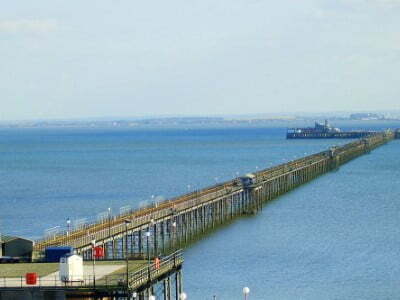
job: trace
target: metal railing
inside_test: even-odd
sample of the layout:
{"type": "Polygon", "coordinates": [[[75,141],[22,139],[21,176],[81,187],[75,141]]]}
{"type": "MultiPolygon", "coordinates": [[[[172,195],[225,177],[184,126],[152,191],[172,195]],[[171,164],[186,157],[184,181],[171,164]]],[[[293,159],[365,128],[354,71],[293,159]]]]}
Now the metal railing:
{"type": "MultiPolygon", "coordinates": [[[[240,178],[235,179],[200,190],[161,202],[145,208],[130,211],[120,215],[92,224],[88,224],[83,228],[68,233],[64,232],[58,234],[52,237],[48,237],[36,242],[35,250],[39,251],[48,246],[53,246],[68,245],[78,249],[91,248],[91,240],[103,241],[119,234],[123,234],[127,229],[130,230],[144,226],[154,220],[156,221],[171,215],[173,213],[178,213],[199,205],[209,202],[236,192],[241,192],[242,186],[238,183],[240,178]],[[127,228],[123,221],[128,217],[131,221],[127,228]]],[[[330,160],[329,151],[322,151],[322,152],[310,155],[253,173],[256,175],[257,181],[264,182],[283,175],[291,171],[306,168],[311,164],[315,163],[322,160],[330,160]]],[[[361,151],[365,145],[362,140],[358,140],[335,148],[335,154],[342,155],[356,151],[361,151]]],[[[386,139],[394,138],[394,133],[390,131],[374,134],[365,139],[369,141],[372,148],[383,143],[386,139]]]]}
{"type": "Polygon", "coordinates": [[[152,263],[136,272],[131,275],[129,279],[129,286],[133,289],[137,288],[147,282],[150,282],[168,272],[175,269],[183,263],[183,255],[182,250],[179,250],[168,256],[159,258],[160,259],[159,263],[152,263]]]}
{"type": "MultiPolygon", "coordinates": [[[[126,273],[101,276],[91,275],[83,276],[82,280],[72,281],[64,281],[60,279],[58,274],[53,276],[49,275],[38,277],[35,284],[27,284],[26,281],[25,276],[11,277],[0,277],[0,289],[5,288],[30,288],[55,289],[93,289],[97,288],[116,289],[126,288],[126,273]]],[[[183,263],[183,254],[181,249],[168,256],[164,257],[160,257],[158,262],[152,261],[146,266],[134,272],[129,272],[129,289],[135,289],[156,279],[163,275],[176,269],[183,263]]]]}

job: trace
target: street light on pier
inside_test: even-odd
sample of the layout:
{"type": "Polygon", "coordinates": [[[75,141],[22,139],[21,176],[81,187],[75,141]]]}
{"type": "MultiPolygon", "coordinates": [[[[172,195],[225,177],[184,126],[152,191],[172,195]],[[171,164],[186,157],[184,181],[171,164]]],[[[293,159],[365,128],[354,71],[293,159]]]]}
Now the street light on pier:
{"type": "Polygon", "coordinates": [[[176,245],[176,229],[177,225],[176,221],[173,221],[172,225],[173,235],[173,247],[174,245],[175,243],[176,245]]]}
{"type": "Polygon", "coordinates": [[[243,289],[244,299],[247,300],[248,298],[248,294],[250,293],[250,289],[248,287],[244,287],[243,289]]]}
{"type": "MultiPolygon", "coordinates": [[[[111,207],[108,207],[108,236],[110,239],[111,235],[111,226],[112,220],[111,207]]],[[[113,255],[114,257],[114,252],[113,255]]]]}
{"type": "Polygon", "coordinates": [[[124,220],[125,226],[125,252],[126,270],[126,284],[127,292],[129,292],[129,266],[128,249],[128,225],[132,223],[132,221],[128,219],[126,219],[124,220]]]}
{"type": "Polygon", "coordinates": [[[67,224],[67,236],[69,236],[70,232],[70,228],[71,222],[70,218],[67,218],[66,222],[67,224]]]}
{"type": "Polygon", "coordinates": [[[93,284],[94,288],[96,286],[95,271],[95,252],[94,254],[95,250],[96,241],[94,238],[91,242],[92,248],[92,259],[93,265],[92,263],[93,279],[93,284]]]}
{"type": "Polygon", "coordinates": [[[148,268],[148,276],[150,282],[150,257],[149,242],[149,238],[151,234],[150,232],[150,228],[148,228],[148,230],[146,232],[146,236],[147,252],[148,268]]]}

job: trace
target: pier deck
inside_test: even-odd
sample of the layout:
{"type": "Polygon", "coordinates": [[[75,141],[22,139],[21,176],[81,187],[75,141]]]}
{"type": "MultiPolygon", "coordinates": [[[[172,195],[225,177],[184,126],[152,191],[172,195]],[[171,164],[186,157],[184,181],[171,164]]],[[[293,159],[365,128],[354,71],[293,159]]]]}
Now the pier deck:
{"type": "MultiPolygon", "coordinates": [[[[152,262],[149,265],[147,261],[130,261],[127,275],[125,261],[99,262],[95,267],[95,274],[92,273],[92,266],[87,264],[84,268],[84,277],[82,281],[76,282],[64,282],[60,280],[57,272],[46,275],[40,276],[36,284],[26,284],[24,276],[4,277],[0,277],[0,298],[8,293],[14,300],[17,295],[31,294],[36,293],[42,294],[35,298],[40,299],[45,298],[44,294],[59,292],[60,299],[64,299],[66,295],[70,297],[90,297],[88,296],[103,297],[117,296],[125,297],[136,291],[138,299],[142,299],[151,292],[149,290],[155,282],[160,282],[165,281],[165,288],[170,290],[170,275],[176,275],[176,290],[179,290],[181,285],[181,276],[180,272],[183,262],[182,251],[178,251],[168,256],[162,258],[159,264],[152,262]]],[[[35,264],[37,266],[31,266],[31,270],[40,271],[42,267],[35,264]]],[[[166,290],[164,294],[170,296],[164,299],[172,299],[170,291],[166,290]]],[[[15,268],[16,265],[10,265],[9,269],[15,268]]],[[[27,295],[26,299],[30,299],[27,295]]]]}
{"type": "Polygon", "coordinates": [[[67,245],[75,248],[77,252],[83,255],[84,259],[91,259],[92,241],[96,240],[96,245],[104,248],[108,258],[125,256],[122,250],[128,244],[127,255],[136,255],[148,252],[156,255],[180,248],[184,244],[202,234],[211,228],[245,214],[255,213],[262,208],[263,203],[272,199],[331,170],[335,169],[352,159],[369,152],[395,138],[395,134],[392,130],[373,134],[363,139],[352,142],[340,147],[334,147],[325,151],[270,168],[253,173],[253,178],[247,178],[246,182],[239,178],[168,200],[155,205],[114,217],[71,231],[65,231],[53,236],[35,242],[35,256],[39,257],[46,247],[67,245]]]}

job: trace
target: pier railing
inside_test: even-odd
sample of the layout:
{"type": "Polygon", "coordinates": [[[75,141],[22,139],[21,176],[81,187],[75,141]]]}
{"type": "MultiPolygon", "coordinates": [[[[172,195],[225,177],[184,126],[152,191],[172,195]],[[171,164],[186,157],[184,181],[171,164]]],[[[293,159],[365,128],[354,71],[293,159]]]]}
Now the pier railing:
{"type": "Polygon", "coordinates": [[[355,141],[339,147],[333,147],[327,150],[253,173],[256,179],[251,191],[241,183],[239,178],[168,200],[162,202],[152,207],[148,207],[138,210],[94,224],[88,225],[84,228],[50,237],[36,242],[35,251],[43,251],[47,246],[68,245],[72,246],[79,251],[90,251],[92,239],[102,243],[114,242],[115,239],[120,239],[129,232],[148,229],[151,224],[156,223],[162,224],[167,221],[169,229],[178,216],[183,216],[180,220],[180,225],[184,227],[187,223],[186,216],[187,212],[196,210],[202,222],[211,215],[213,219],[218,214],[226,214],[226,209],[231,208],[231,216],[234,210],[243,213],[243,206],[256,205],[252,201],[258,202],[268,200],[281,194],[328,171],[336,168],[354,158],[368,152],[394,138],[395,134],[391,131],[375,133],[363,139],[355,141]],[[222,199],[228,199],[222,208],[215,203],[220,203],[222,199]],[[197,208],[204,209],[209,208],[210,212],[201,211],[197,208]],[[241,202],[237,203],[236,198],[240,198],[241,202]],[[125,222],[128,218],[129,222],[125,222]]]}
{"type": "Polygon", "coordinates": [[[159,263],[153,263],[132,274],[129,278],[129,284],[130,288],[134,290],[143,285],[147,282],[152,282],[166,273],[176,269],[183,264],[183,257],[182,250],[179,250],[166,257],[161,257],[159,263]]]}
{"type": "MultiPolygon", "coordinates": [[[[11,277],[0,277],[0,289],[24,288],[59,289],[66,290],[70,289],[74,290],[83,289],[104,289],[108,290],[113,289],[125,289],[128,287],[126,281],[126,274],[122,273],[118,274],[102,275],[87,275],[83,276],[82,280],[76,281],[61,281],[57,272],[53,275],[47,275],[38,277],[35,284],[27,284],[26,281],[25,276],[11,277]]],[[[129,272],[128,276],[129,288],[131,290],[136,290],[146,285],[150,285],[152,282],[161,278],[168,273],[172,273],[181,267],[184,260],[182,250],[179,250],[167,256],[159,258],[159,262],[150,261],[148,265],[134,272],[129,272]]]]}

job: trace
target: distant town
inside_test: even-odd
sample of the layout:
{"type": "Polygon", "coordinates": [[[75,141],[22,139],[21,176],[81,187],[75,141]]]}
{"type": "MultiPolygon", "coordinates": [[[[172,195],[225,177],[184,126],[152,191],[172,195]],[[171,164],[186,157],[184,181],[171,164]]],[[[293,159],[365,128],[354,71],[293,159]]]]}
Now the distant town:
{"type": "Polygon", "coordinates": [[[400,121],[400,112],[394,113],[377,113],[325,114],[283,115],[257,115],[235,116],[208,117],[164,116],[157,117],[111,118],[87,119],[61,120],[34,120],[6,121],[0,122],[0,128],[62,128],[81,127],[94,128],[116,128],[120,127],[133,128],[150,128],[154,127],[158,128],[163,127],[169,128],[178,127],[214,127],[247,126],[254,127],[275,124],[287,124],[289,127],[291,123],[304,123],[327,119],[331,121],[400,121]]]}

